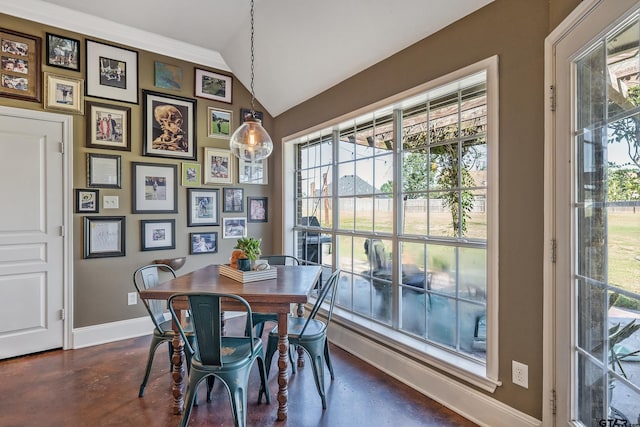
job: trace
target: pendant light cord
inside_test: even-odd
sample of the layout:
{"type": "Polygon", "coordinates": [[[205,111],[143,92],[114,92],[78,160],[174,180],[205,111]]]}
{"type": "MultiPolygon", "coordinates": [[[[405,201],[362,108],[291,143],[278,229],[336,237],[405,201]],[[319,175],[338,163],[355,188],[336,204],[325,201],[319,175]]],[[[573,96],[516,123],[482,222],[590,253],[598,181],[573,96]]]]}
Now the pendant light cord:
{"type": "Polygon", "coordinates": [[[251,114],[254,119],[255,117],[255,108],[254,103],[255,99],[254,86],[254,0],[250,0],[250,9],[251,31],[250,35],[251,71],[250,83],[251,93],[251,114]]]}

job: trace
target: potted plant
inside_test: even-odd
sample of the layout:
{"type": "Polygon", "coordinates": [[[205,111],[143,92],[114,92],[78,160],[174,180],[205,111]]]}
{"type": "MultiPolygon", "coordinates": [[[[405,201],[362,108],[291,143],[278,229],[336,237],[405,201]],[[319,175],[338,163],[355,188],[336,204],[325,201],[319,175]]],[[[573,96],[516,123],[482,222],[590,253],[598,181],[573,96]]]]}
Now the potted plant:
{"type": "MultiPolygon", "coordinates": [[[[258,239],[251,237],[237,239],[237,243],[234,249],[241,250],[243,253],[245,258],[249,260],[251,267],[257,258],[258,259],[261,254],[261,239],[258,239]]],[[[238,258],[242,260],[242,255],[238,258]]]]}

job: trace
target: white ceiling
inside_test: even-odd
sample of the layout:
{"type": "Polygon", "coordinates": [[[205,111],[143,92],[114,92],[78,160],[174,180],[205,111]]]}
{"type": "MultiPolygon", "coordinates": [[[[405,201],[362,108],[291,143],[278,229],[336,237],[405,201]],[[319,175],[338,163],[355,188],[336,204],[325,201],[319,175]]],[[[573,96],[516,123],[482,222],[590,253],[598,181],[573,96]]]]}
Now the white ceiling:
{"type": "MultiPolygon", "coordinates": [[[[271,115],[275,116],[403,49],[493,1],[485,0],[255,0],[255,93],[258,100],[271,115]]],[[[166,55],[231,72],[249,89],[250,83],[249,0],[189,0],[177,1],[155,0],[0,0],[0,11],[13,15],[166,55]]]]}

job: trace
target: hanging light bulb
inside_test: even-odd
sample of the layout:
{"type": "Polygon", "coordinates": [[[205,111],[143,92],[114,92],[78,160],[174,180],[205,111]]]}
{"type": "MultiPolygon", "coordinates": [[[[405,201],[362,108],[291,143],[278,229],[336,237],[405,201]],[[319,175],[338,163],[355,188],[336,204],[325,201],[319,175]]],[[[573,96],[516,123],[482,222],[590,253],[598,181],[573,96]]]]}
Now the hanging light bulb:
{"type": "Polygon", "coordinates": [[[262,126],[261,120],[256,117],[254,105],[255,101],[254,84],[254,0],[251,0],[250,4],[251,16],[251,97],[251,106],[250,117],[244,117],[244,123],[234,131],[230,139],[230,149],[233,154],[240,159],[251,161],[261,160],[266,158],[273,152],[273,143],[270,136],[262,126]]]}

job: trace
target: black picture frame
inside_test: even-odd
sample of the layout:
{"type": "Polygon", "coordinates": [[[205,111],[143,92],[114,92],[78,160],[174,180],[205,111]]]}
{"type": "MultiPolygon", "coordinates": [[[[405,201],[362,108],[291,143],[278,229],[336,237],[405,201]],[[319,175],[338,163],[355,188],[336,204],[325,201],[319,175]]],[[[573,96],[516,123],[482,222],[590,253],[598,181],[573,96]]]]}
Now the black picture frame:
{"type": "MultiPolygon", "coordinates": [[[[244,123],[245,122],[247,118],[251,118],[252,116],[251,109],[245,108],[241,108],[240,111],[240,124],[244,123]]],[[[256,116],[254,117],[262,122],[263,120],[263,113],[259,111],[254,111],[255,115],[256,116]]]]}
{"type": "Polygon", "coordinates": [[[197,188],[188,188],[187,227],[202,226],[215,226],[220,224],[219,205],[219,189],[197,188]]]}
{"type": "Polygon", "coordinates": [[[126,218],[123,216],[84,216],[84,246],[83,259],[111,257],[120,257],[126,255],[125,245],[126,243],[126,218]]]}
{"type": "Polygon", "coordinates": [[[80,72],[80,62],[81,58],[80,51],[80,41],[72,38],[58,35],[47,32],[46,35],[46,42],[47,56],[46,65],[54,67],[80,72]]]}
{"type": "Polygon", "coordinates": [[[143,91],[143,155],[148,156],[197,160],[197,126],[196,119],[197,103],[195,99],[144,90],[143,91]],[[166,121],[175,125],[173,126],[165,126],[166,121]],[[179,133],[171,130],[176,127],[179,129],[179,133]],[[181,123],[177,126],[178,118],[181,123]]]}
{"type": "Polygon", "coordinates": [[[87,153],[87,186],[95,188],[121,188],[121,156],[117,155],[113,155],[93,153],[87,153]]]}
{"type": "Polygon", "coordinates": [[[234,188],[225,187],[223,190],[223,213],[240,213],[244,212],[244,188],[234,188]]]}
{"type": "Polygon", "coordinates": [[[87,96],[138,104],[138,52],[88,39],[84,42],[86,51],[85,57],[86,81],[85,87],[87,96]]]}
{"type": "Polygon", "coordinates": [[[195,255],[199,254],[214,253],[218,253],[218,232],[201,232],[197,233],[189,233],[189,253],[195,255]]]}
{"type": "Polygon", "coordinates": [[[178,202],[177,165],[173,164],[161,164],[137,162],[132,162],[132,213],[178,213],[178,202]]]}
{"type": "Polygon", "coordinates": [[[268,222],[268,197],[247,197],[247,209],[248,213],[247,218],[247,222],[253,223],[268,222]]]}
{"type": "Polygon", "coordinates": [[[86,128],[86,146],[90,148],[131,151],[131,108],[127,107],[86,101],[85,104],[86,128]],[[105,125],[102,122],[106,119],[109,123],[105,125]]]}
{"type": "Polygon", "coordinates": [[[87,189],[75,189],[75,213],[99,213],[99,190],[87,189]]]}
{"type": "Polygon", "coordinates": [[[158,250],[175,249],[176,245],[175,240],[175,219],[155,219],[151,220],[140,220],[141,240],[141,251],[149,251],[158,250]]]}

